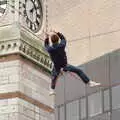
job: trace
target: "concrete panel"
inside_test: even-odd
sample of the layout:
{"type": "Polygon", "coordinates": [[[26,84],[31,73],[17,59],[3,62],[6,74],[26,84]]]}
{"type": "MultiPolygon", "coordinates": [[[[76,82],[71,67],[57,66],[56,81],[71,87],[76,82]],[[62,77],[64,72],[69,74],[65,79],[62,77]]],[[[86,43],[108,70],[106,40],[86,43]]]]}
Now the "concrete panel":
{"type": "MultiPolygon", "coordinates": [[[[97,117],[90,118],[87,120],[111,120],[110,117],[110,113],[108,112],[109,113],[105,113],[101,115],[95,116],[97,117]]],[[[116,119],[111,119],[114,120],[116,119]]]]}
{"type": "Polygon", "coordinates": [[[68,60],[71,64],[75,65],[79,65],[84,63],[89,60],[90,52],[90,43],[89,39],[83,39],[85,40],[81,40],[78,42],[74,42],[70,43],[68,42],[67,46],[67,50],[68,60]]]}
{"type": "Polygon", "coordinates": [[[57,95],[56,96],[56,104],[59,105],[63,104],[68,101],[74,100],[80,97],[85,96],[85,85],[79,77],[73,73],[64,73],[64,75],[60,76],[60,79],[59,77],[58,82],[56,88],[57,95]]]}
{"type": "Polygon", "coordinates": [[[90,2],[89,0],[89,4],[90,18],[90,26],[91,34],[94,35],[92,34],[106,33],[113,30],[119,29],[120,17],[119,13],[118,12],[118,11],[120,7],[120,1],[116,0],[100,0],[102,1],[91,0],[90,2]]]}
{"type": "MultiPolygon", "coordinates": [[[[109,87],[109,66],[108,59],[109,61],[108,56],[109,55],[105,55],[105,56],[98,58],[92,61],[87,63],[86,65],[85,63],[85,70],[90,79],[97,82],[100,82],[102,86],[102,88],[107,87],[109,87]]],[[[90,93],[95,92],[95,91],[100,89],[100,87],[91,87],[93,88],[88,87],[87,89],[87,93],[90,94],[90,93]]]]}
{"type": "Polygon", "coordinates": [[[120,67],[120,50],[118,50],[110,54],[110,75],[111,83],[114,87],[114,85],[119,85],[120,83],[120,73],[119,75],[120,67]]]}
{"type": "Polygon", "coordinates": [[[120,109],[119,109],[112,111],[112,120],[119,120],[120,118],[120,109]]]}
{"type": "Polygon", "coordinates": [[[51,27],[56,30],[61,31],[66,34],[66,35],[70,40],[79,38],[83,37],[88,36],[89,32],[88,34],[88,1],[90,0],[81,1],[83,0],[74,0],[68,1],[70,0],[63,1],[65,0],[58,1],[52,0],[48,2],[48,7],[49,5],[48,9],[49,13],[48,17],[50,26],[48,27],[51,27]]]}

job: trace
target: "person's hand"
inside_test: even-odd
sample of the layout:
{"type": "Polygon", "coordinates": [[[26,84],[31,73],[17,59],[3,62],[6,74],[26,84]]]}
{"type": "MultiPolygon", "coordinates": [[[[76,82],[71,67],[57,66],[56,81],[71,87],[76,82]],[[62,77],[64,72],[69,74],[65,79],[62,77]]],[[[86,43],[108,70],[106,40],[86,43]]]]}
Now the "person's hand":
{"type": "Polygon", "coordinates": [[[45,39],[49,37],[49,34],[47,32],[43,31],[45,39]]]}
{"type": "Polygon", "coordinates": [[[55,34],[59,33],[57,32],[53,29],[51,27],[50,32],[57,33],[55,34]]]}
{"type": "Polygon", "coordinates": [[[57,34],[58,32],[57,33],[54,29],[52,32],[57,34]]]}
{"type": "Polygon", "coordinates": [[[47,33],[45,33],[45,37],[48,38],[49,36],[49,34],[47,33]]]}

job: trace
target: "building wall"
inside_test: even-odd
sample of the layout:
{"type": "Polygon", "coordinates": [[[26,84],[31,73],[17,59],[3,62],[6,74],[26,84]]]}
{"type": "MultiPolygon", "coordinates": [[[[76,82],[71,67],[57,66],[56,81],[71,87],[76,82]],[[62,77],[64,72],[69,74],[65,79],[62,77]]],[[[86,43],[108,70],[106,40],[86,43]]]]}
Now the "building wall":
{"type": "Polygon", "coordinates": [[[49,9],[49,28],[55,29],[55,30],[63,32],[66,37],[68,42],[66,51],[67,51],[69,63],[79,66],[90,78],[90,79],[101,83],[103,85],[100,87],[96,87],[92,88],[85,86],[82,82],[77,80],[76,76],[71,76],[70,73],[65,73],[64,77],[61,76],[59,81],[58,81],[56,90],[57,92],[56,102],[57,106],[56,113],[56,120],[98,120],[118,120],[120,116],[119,115],[120,106],[119,97],[119,93],[120,85],[119,87],[120,79],[119,71],[120,67],[119,65],[120,61],[120,54],[119,27],[120,27],[119,20],[120,14],[119,16],[120,2],[117,0],[83,0],[63,0],[59,1],[55,0],[50,0],[52,1],[48,1],[49,9]]]}
{"type": "Polygon", "coordinates": [[[75,65],[79,65],[103,55],[112,51],[119,48],[119,21],[120,23],[119,18],[120,16],[118,10],[119,12],[120,2],[117,0],[100,0],[102,1],[94,0],[67,0],[63,0],[59,1],[55,0],[50,0],[52,1],[48,1],[48,16],[49,28],[55,29],[55,30],[63,32],[66,37],[68,40],[67,49],[69,61],[70,63],[75,65]]]}
{"type": "Polygon", "coordinates": [[[54,120],[51,118],[53,118],[52,114],[51,114],[48,112],[47,112],[32,104],[19,98],[13,98],[11,99],[6,99],[0,100],[0,119],[3,120],[22,120],[20,119],[25,120],[54,120]]]}
{"type": "Polygon", "coordinates": [[[50,97],[48,93],[49,91],[49,81],[50,77],[48,73],[47,72],[43,72],[43,70],[36,65],[31,62],[23,57],[22,57],[18,55],[8,55],[0,58],[0,120],[47,120],[53,120],[54,118],[54,111],[52,107],[54,101],[53,101],[52,97],[50,97]]]}
{"type": "Polygon", "coordinates": [[[119,94],[120,86],[120,77],[119,73],[120,65],[120,50],[115,50],[117,51],[112,52],[94,60],[82,65],[80,68],[93,80],[101,83],[101,86],[97,87],[88,87],[90,86],[84,84],[78,76],[72,73],[64,73],[64,76],[60,76],[60,77],[57,84],[56,91],[57,92],[56,99],[56,106],[57,104],[56,113],[56,120],[73,120],[71,119],[80,120],[108,120],[119,120],[120,100],[119,94]]]}

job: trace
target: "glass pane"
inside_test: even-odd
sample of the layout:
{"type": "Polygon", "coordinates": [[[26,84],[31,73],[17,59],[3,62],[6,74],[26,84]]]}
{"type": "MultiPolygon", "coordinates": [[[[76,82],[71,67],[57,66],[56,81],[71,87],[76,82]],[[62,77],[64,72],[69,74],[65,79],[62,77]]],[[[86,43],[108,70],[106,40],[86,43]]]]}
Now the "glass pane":
{"type": "Polygon", "coordinates": [[[110,110],[110,98],[109,89],[108,89],[104,91],[104,111],[110,110]]]}
{"type": "Polygon", "coordinates": [[[82,98],[81,101],[81,111],[80,109],[81,113],[81,119],[86,118],[86,98],[82,98]]]}
{"type": "Polygon", "coordinates": [[[112,120],[120,120],[120,109],[115,109],[117,110],[113,110],[112,113],[112,120]]]}
{"type": "Polygon", "coordinates": [[[114,86],[116,87],[112,87],[112,108],[115,109],[120,108],[120,86],[114,86]]]}
{"type": "Polygon", "coordinates": [[[65,120],[64,117],[65,119],[64,114],[64,106],[63,106],[61,107],[60,108],[60,119],[58,120],[65,120]]]}
{"type": "MultiPolygon", "coordinates": [[[[88,119],[89,120],[110,120],[110,113],[109,112],[107,113],[101,114],[88,119]]],[[[113,119],[111,120],[115,120],[117,119],[113,119]]]]}
{"type": "Polygon", "coordinates": [[[79,101],[74,101],[72,102],[67,104],[66,108],[67,120],[79,120],[79,101]]]}
{"type": "Polygon", "coordinates": [[[58,119],[59,115],[59,108],[58,106],[55,110],[55,120],[59,120],[59,117],[58,119]]]}
{"type": "Polygon", "coordinates": [[[101,92],[98,92],[93,94],[89,96],[88,97],[88,110],[89,116],[94,116],[102,112],[102,105],[101,92]]]}

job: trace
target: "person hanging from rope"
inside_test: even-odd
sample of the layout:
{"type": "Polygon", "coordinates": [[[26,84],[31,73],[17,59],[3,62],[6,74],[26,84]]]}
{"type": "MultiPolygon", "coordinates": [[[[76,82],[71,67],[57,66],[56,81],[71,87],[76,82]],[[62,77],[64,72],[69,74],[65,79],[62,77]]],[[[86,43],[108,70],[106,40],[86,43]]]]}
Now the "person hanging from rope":
{"type": "Polygon", "coordinates": [[[97,86],[101,84],[99,83],[98,83],[89,79],[85,73],[80,69],[72,65],[69,65],[67,61],[67,58],[65,50],[66,44],[66,39],[64,35],[62,33],[58,32],[52,31],[53,33],[51,35],[46,33],[45,38],[44,44],[45,48],[49,54],[54,65],[52,72],[52,76],[51,87],[49,95],[56,95],[55,90],[57,79],[61,71],[61,69],[66,72],[67,72],[67,71],[76,73],[82,80],[85,84],[87,84],[91,87],[97,86]],[[49,39],[51,39],[52,45],[50,45],[50,43],[49,39]],[[60,43],[59,41],[60,39],[60,43]]]}

